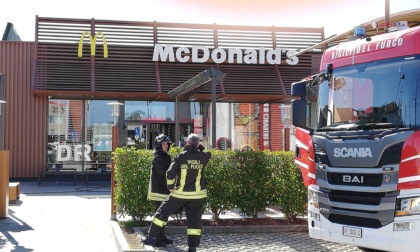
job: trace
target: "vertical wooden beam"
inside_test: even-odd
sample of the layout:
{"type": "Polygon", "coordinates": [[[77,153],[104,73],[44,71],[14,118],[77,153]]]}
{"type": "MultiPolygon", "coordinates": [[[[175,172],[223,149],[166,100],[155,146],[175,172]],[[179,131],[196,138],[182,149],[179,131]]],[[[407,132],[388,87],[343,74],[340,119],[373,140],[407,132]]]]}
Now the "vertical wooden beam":
{"type": "Polygon", "coordinates": [[[7,150],[1,150],[0,153],[0,218],[6,218],[8,214],[9,191],[9,151],[7,150]]]}
{"type": "MultiPolygon", "coordinates": [[[[157,86],[157,91],[159,95],[160,96],[162,92],[161,84],[160,73],[159,63],[157,60],[155,63],[154,61],[155,73],[156,80],[157,86]]],[[[157,32],[157,23],[158,22],[154,21],[153,30],[153,37],[155,46],[158,42],[157,37],[158,30],[157,32]]]]}
{"type": "Polygon", "coordinates": [[[280,71],[278,67],[278,65],[273,65],[275,71],[280,85],[281,90],[282,90],[283,97],[287,96],[287,92],[283,81],[282,78],[280,71]]]}
{"type": "MultiPolygon", "coordinates": [[[[90,43],[96,43],[96,41],[92,41],[89,43],[90,53],[90,70],[91,76],[90,74],[91,80],[91,98],[94,98],[94,94],[96,89],[95,84],[96,86],[95,73],[95,55],[94,55],[93,56],[91,51],[93,46],[97,46],[90,43]]],[[[94,37],[96,32],[95,29],[95,21],[93,17],[91,20],[91,34],[90,36],[94,37]]],[[[95,54],[97,53],[93,53],[95,54]]]]}
{"type": "MultiPolygon", "coordinates": [[[[213,27],[214,46],[214,48],[218,48],[219,47],[218,40],[218,29],[216,23],[215,23],[213,27]]],[[[225,94],[225,92],[223,80],[219,82],[220,92],[223,97],[225,94]]],[[[215,68],[219,70],[220,70],[220,65],[216,63],[215,64],[215,68]]]]}
{"type": "Polygon", "coordinates": [[[290,151],[290,128],[286,127],[284,129],[284,136],[285,148],[284,150],[286,151],[290,151]]]}

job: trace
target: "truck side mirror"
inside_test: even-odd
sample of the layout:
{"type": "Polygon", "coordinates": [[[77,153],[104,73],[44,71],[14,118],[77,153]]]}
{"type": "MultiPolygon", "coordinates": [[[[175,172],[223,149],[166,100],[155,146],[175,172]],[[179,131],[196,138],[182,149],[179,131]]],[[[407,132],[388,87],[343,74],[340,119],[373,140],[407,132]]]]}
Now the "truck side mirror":
{"type": "Polygon", "coordinates": [[[307,101],[305,100],[293,100],[291,101],[292,115],[292,123],[294,126],[306,129],[308,129],[308,127],[306,125],[306,117],[307,101]]]}
{"type": "Polygon", "coordinates": [[[292,84],[291,87],[291,95],[294,96],[299,96],[303,99],[305,99],[306,93],[306,86],[308,82],[306,81],[300,81],[302,82],[297,82],[292,84]]]}

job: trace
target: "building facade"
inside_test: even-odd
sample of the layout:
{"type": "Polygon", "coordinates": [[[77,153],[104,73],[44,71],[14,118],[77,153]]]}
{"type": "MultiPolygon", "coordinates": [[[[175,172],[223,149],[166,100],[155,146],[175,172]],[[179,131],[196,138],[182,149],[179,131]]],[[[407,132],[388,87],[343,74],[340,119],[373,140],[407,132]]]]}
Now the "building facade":
{"type": "Polygon", "coordinates": [[[161,133],[167,134],[176,145],[182,146],[187,135],[194,132],[200,135],[204,144],[209,148],[226,149],[278,150],[289,149],[288,127],[290,123],[288,109],[291,83],[317,72],[322,50],[312,50],[294,57],[295,52],[324,40],[323,28],[258,27],[147,22],[135,22],[83,19],[44,18],[36,17],[36,42],[0,41],[0,71],[4,80],[3,98],[7,102],[0,117],[0,141],[5,149],[10,150],[10,178],[33,178],[53,164],[71,162],[80,170],[93,167],[86,162],[106,163],[110,161],[112,142],[112,126],[118,125],[118,146],[132,145],[142,148],[151,148],[154,137],[161,133]],[[200,73],[212,67],[224,72],[224,79],[216,85],[216,116],[212,118],[211,91],[209,87],[178,97],[171,97],[168,93],[200,73]],[[216,142],[212,144],[212,132],[216,132],[216,142]]]}

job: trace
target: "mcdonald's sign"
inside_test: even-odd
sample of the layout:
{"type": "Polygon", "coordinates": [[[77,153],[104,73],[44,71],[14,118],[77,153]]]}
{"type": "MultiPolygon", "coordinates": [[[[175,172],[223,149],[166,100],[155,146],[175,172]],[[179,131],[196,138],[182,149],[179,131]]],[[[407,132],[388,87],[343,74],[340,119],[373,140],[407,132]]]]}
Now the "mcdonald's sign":
{"type": "Polygon", "coordinates": [[[96,42],[99,34],[100,37],[101,36],[103,44],[103,56],[104,58],[108,58],[108,49],[106,40],[104,34],[101,32],[96,33],[93,38],[92,35],[90,32],[84,31],[80,38],[78,49],[78,56],[79,58],[83,56],[83,44],[85,36],[87,35],[89,36],[91,53],[92,56],[95,56],[96,48],[96,42]]]}

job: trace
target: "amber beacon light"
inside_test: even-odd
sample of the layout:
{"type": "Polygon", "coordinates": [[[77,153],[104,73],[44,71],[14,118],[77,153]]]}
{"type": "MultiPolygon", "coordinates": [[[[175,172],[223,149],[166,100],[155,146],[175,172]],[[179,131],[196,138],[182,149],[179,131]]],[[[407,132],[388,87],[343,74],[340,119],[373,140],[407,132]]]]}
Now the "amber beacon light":
{"type": "Polygon", "coordinates": [[[78,48],[78,56],[80,59],[83,55],[83,44],[85,36],[88,35],[89,37],[90,42],[90,46],[91,56],[95,56],[96,48],[96,44],[98,36],[101,36],[103,45],[103,56],[104,58],[108,58],[108,49],[106,40],[104,34],[101,32],[95,33],[95,35],[93,37],[91,33],[86,31],[81,35],[78,48]]]}

